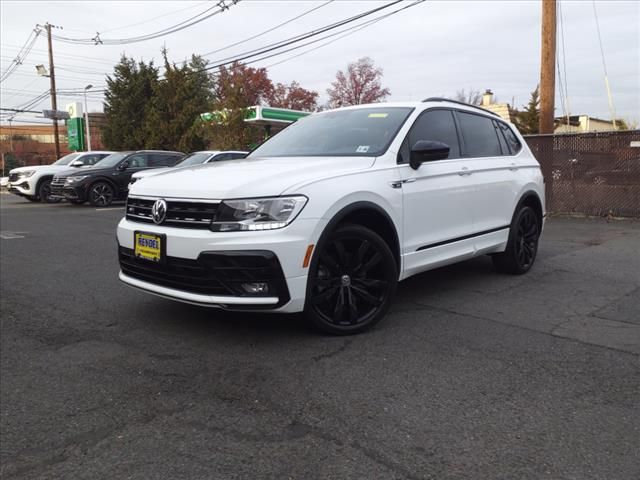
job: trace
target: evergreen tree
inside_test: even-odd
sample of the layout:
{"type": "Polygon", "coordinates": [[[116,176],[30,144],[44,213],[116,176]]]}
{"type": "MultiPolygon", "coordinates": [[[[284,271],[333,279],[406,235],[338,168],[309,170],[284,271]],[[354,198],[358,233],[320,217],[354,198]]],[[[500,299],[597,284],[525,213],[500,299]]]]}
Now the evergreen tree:
{"type": "Polygon", "coordinates": [[[207,62],[200,57],[194,55],[189,62],[178,66],[168,61],[166,49],[162,51],[165,71],[163,78],[155,84],[153,97],[147,108],[145,119],[145,148],[176,150],[187,152],[206,149],[206,144],[202,130],[198,128],[199,114],[211,110],[213,97],[213,81],[211,76],[205,69],[207,62]]]}
{"type": "Polygon", "coordinates": [[[522,134],[535,134],[539,133],[539,112],[540,114],[539,105],[540,102],[539,97],[539,86],[537,86],[533,92],[532,90],[529,102],[524,111],[520,111],[516,112],[515,123],[522,134]]]}
{"type": "Polygon", "coordinates": [[[153,96],[158,80],[158,71],[151,61],[148,65],[142,61],[137,63],[132,59],[123,55],[119,63],[115,66],[113,76],[107,76],[107,89],[105,93],[104,109],[106,120],[105,124],[102,128],[103,142],[107,148],[115,150],[132,150],[144,148],[146,144],[144,127],[147,107],[153,96]]]}

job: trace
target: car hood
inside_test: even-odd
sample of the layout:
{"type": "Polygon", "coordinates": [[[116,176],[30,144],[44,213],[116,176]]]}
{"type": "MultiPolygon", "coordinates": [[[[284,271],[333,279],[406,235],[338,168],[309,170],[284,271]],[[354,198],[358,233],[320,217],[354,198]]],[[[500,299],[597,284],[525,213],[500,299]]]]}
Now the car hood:
{"type": "Polygon", "coordinates": [[[152,176],[144,181],[134,184],[129,194],[142,196],[188,198],[220,199],[279,195],[289,188],[299,184],[370,168],[373,164],[375,159],[371,157],[275,157],[271,158],[253,158],[239,159],[232,162],[219,162],[177,169],[152,176]]]}
{"type": "Polygon", "coordinates": [[[94,175],[110,173],[114,171],[114,167],[104,168],[97,168],[94,166],[87,167],[73,168],[68,172],[64,172],[70,175],[76,174],[79,175],[87,175],[89,174],[94,175]]]}
{"type": "Polygon", "coordinates": [[[71,168],[66,165],[38,165],[36,166],[30,166],[20,167],[12,169],[9,173],[16,173],[35,170],[39,173],[47,173],[51,172],[52,173],[71,168]]]}
{"type": "Polygon", "coordinates": [[[133,174],[132,177],[133,178],[137,179],[146,177],[173,170],[174,167],[165,167],[163,168],[157,168],[146,170],[140,171],[133,174]]]}

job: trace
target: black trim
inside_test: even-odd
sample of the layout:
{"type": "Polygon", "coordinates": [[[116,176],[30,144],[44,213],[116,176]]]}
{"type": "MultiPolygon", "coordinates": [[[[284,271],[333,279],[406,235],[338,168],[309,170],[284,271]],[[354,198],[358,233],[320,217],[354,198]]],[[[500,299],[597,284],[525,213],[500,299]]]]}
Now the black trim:
{"type": "MultiPolygon", "coordinates": [[[[266,310],[279,308],[290,301],[290,293],[279,260],[274,252],[263,250],[229,251],[202,251],[196,260],[176,257],[164,256],[164,262],[160,263],[136,258],[133,250],[119,245],[119,259],[121,270],[125,275],[151,284],[189,293],[207,295],[254,298],[259,297],[278,297],[278,303],[270,305],[242,305],[242,309],[266,310]],[[248,282],[268,282],[273,289],[265,294],[247,294],[240,285],[248,282]]],[[[183,301],[193,302],[178,298],[183,301]]]]}
{"type": "Polygon", "coordinates": [[[350,214],[358,210],[372,210],[382,215],[392,229],[395,242],[388,247],[391,249],[399,271],[401,270],[401,250],[399,238],[395,225],[391,217],[383,208],[376,204],[369,201],[358,201],[344,207],[334,215],[325,227],[314,249],[311,264],[316,260],[316,252],[321,251],[321,247],[324,247],[324,243],[329,236],[335,229],[339,223],[343,220],[350,214]]]}
{"type": "Polygon", "coordinates": [[[456,242],[469,239],[475,237],[484,235],[506,229],[510,228],[509,224],[506,226],[499,227],[476,233],[447,240],[419,247],[416,251],[419,251],[456,242]]]}
{"type": "Polygon", "coordinates": [[[422,100],[423,103],[428,102],[447,102],[462,105],[480,110],[500,118],[498,114],[494,112],[476,105],[474,105],[459,101],[441,97],[430,97],[422,100]]]}

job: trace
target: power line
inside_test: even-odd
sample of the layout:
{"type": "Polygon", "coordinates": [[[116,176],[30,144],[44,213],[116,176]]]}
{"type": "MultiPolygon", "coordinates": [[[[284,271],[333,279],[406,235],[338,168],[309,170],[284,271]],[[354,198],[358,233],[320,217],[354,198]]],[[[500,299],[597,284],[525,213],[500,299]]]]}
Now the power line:
{"type": "Polygon", "coordinates": [[[613,123],[614,130],[618,130],[617,129],[614,106],[607,72],[605,57],[602,41],[597,11],[596,7],[595,0],[592,0],[592,4],[598,37],[604,74],[605,84],[606,89],[608,98],[609,106],[610,111],[613,123]]]}
{"type": "Polygon", "coordinates": [[[167,28],[148,34],[134,37],[119,39],[102,39],[98,31],[95,37],[91,38],[71,38],[56,35],[52,37],[59,41],[75,44],[96,45],[100,44],[109,45],[120,45],[140,42],[162,37],[185,29],[202,22],[229,9],[231,5],[237,4],[241,0],[220,0],[212,7],[210,7],[186,20],[167,28]]]}
{"type": "Polygon", "coordinates": [[[40,28],[36,27],[30,34],[27,40],[7,69],[0,76],[0,82],[5,80],[22,64],[24,60],[30,52],[34,45],[40,33],[40,28]]]}
{"type": "Polygon", "coordinates": [[[160,18],[161,18],[195,8],[206,4],[210,2],[204,2],[193,5],[188,6],[190,7],[183,8],[169,12],[163,14],[144,21],[134,23],[123,26],[105,30],[101,32],[102,34],[125,29],[135,26],[143,25],[144,24],[149,23],[160,18]]]}
{"type": "Polygon", "coordinates": [[[257,34],[226,46],[203,54],[200,56],[206,56],[217,53],[221,51],[227,50],[238,45],[242,44],[276,30],[317,10],[333,2],[335,0],[329,0],[324,3],[318,6],[312,8],[300,14],[257,34]]]}
{"type": "Polygon", "coordinates": [[[560,0],[558,2],[558,16],[557,18],[561,37],[560,50],[562,55],[558,54],[558,46],[556,57],[561,100],[563,109],[566,119],[566,124],[568,128],[570,124],[570,111],[568,91],[568,81],[566,71],[566,56],[564,36],[564,26],[562,7],[561,9],[562,4],[560,0]],[[563,70],[560,69],[560,57],[562,57],[563,70]],[[563,87],[563,77],[564,79],[564,90],[563,87]]]}
{"type": "MultiPolygon", "coordinates": [[[[394,11],[377,18],[367,21],[338,33],[344,33],[336,38],[307,50],[269,65],[263,68],[271,68],[304,55],[305,55],[353,34],[359,31],[375,24],[389,17],[418,4],[426,0],[418,0],[413,3],[400,9],[394,11]]],[[[325,39],[334,36],[334,34],[322,38],[325,39]]]]}
{"type": "MultiPolygon", "coordinates": [[[[308,32],[271,44],[261,48],[252,50],[242,53],[235,57],[228,57],[224,59],[218,60],[216,64],[208,66],[198,71],[192,73],[200,73],[214,69],[218,69],[223,66],[239,62],[275,51],[287,46],[294,44],[348,24],[388,8],[401,2],[403,0],[397,0],[388,4],[364,12],[359,14],[308,32]]],[[[269,55],[260,58],[254,61],[264,60],[296,49],[329,37],[325,37],[320,39],[269,55]]],[[[427,0],[419,0],[421,3],[427,0]]]]}

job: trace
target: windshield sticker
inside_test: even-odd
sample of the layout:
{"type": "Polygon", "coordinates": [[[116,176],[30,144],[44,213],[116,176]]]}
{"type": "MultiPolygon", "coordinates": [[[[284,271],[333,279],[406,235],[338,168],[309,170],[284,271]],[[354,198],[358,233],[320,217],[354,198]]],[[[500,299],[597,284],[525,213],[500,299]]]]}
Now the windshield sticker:
{"type": "Polygon", "coordinates": [[[369,148],[371,148],[367,145],[361,145],[360,147],[359,145],[356,151],[358,153],[364,153],[368,152],[369,148]]]}
{"type": "Polygon", "coordinates": [[[386,118],[388,115],[388,113],[371,113],[367,116],[370,118],[386,118]]]}

